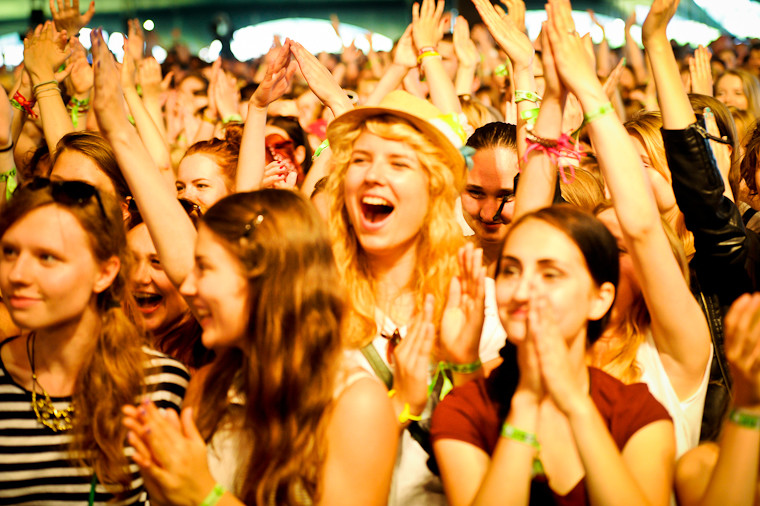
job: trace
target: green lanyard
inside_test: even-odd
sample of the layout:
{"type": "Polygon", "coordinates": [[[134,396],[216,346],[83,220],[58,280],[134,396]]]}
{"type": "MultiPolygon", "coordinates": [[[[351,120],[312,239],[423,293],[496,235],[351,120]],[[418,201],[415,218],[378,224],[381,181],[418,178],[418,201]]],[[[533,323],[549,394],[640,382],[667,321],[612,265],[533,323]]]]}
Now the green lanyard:
{"type": "Polygon", "coordinates": [[[97,482],[97,477],[96,473],[93,472],[92,480],[91,481],[91,485],[88,503],[88,506],[93,506],[95,497],[95,493],[97,482]]]}

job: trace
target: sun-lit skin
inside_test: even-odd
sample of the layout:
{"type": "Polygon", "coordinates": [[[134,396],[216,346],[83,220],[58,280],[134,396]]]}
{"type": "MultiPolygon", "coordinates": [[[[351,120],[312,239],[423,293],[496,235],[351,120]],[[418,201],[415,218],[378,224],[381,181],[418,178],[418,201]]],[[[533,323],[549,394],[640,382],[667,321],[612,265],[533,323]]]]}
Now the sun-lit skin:
{"type": "Polygon", "coordinates": [[[588,320],[599,320],[607,311],[612,301],[610,290],[615,291],[611,284],[605,283],[606,292],[598,287],[591,276],[582,253],[575,243],[562,231],[538,219],[527,219],[510,232],[504,245],[500,265],[500,270],[496,280],[496,296],[499,316],[511,342],[520,343],[526,338],[528,329],[528,316],[531,300],[544,297],[555,320],[560,334],[569,342],[579,337],[584,337],[588,320]]]}
{"type": "Polygon", "coordinates": [[[144,329],[149,332],[161,331],[177,321],[188,311],[188,307],[182,296],[168,278],[162,267],[155,247],[145,224],[139,224],[127,233],[128,244],[135,257],[136,265],[132,275],[133,290],[142,318],[144,329]]]}
{"type": "Polygon", "coordinates": [[[97,313],[96,296],[110,285],[111,276],[107,284],[104,280],[104,265],[96,261],[91,250],[89,237],[76,218],[64,208],[54,205],[47,205],[33,210],[13,224],[0,239],[0,289],[3,299],[16,325],[28,330],[76,327],[86,313],[93,315],[97,313]]]}
{"type": "Polygon", "coordinates": [[[178,87],[178,91],[189,97],[193,105],[193,111],[197,111],[207,106],[208,105],[207,86],[202,80],[194,76],[190,76],[182,80],[178,87]]]}
{"type": "Polygon", "coordinates": [[[213,157],[200,153],[195,153],[182,159],[178,168],[176,185],[179,198],[187,199],[199,205],[203,212],[219,200],[230,193],[227,183],[213,157]]]}
{"type": "Polygon", "coordinates": [[[623,313],[631,307],[635,299],[641,296],[641,289],[635,271],[632,258],[628,252],[623,241],[622,230],[614,210],[612,209],[607,209],[596,216],[610,231],[617,241],[619,251],[620,275],[615,303],[615,310],[619,313],[623,313]]]}
{"type": "Polygon", "coordinates": [[[499,216],[496,217],[504,197],[514,197],[514,178],[518,171],[518,163],[516,151],[505,147],[497,147],[478,150],[473,156],[473,166],[466,176],[466,185],[461,197],[464,219],[473,231],[479,247],[483,248],[485,265],[494,265],[500,253],[501,245],[506,234],[514,212],[514,198],[505,204],[499,216]]]}
{"type": "Polygon", "coordinates": [[[725,74],[715,83],[715,98],[728,106],[733,106],[741,110],[747,110],[748,105],[748,101],[743,89],[741,78],[732,74],[725,74]]]}
{"type": "Polygon", "coordinates": [[[202,339],[203,345],[210,349],[232,347],[243,348],[248,320],[248,281],[244,276],[243,266],[238,258],[228,251],[224,243],[207,227],[201,226],[198,232],[195,253],[195,266],[180,287],[180,292],[191,304],[203,330],[202,339]]]}
{"type": "Polygon", "coordinates": [[[429,204],[428,177],[421,165],[413,148],[404,142],[386,139],[365,131],[355,141],[345,178],[344,193],[348,216],[364,252],[370,257],[383,258],[397,258],[409,255],[414,255],[419,232],[423,225],[429,204]]]}

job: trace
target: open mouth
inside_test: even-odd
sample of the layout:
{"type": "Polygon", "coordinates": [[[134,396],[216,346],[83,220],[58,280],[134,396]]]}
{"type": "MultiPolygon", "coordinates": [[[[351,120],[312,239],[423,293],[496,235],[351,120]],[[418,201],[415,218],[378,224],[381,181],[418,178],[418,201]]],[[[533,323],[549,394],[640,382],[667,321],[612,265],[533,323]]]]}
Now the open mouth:
{"type": "Polygon", "coordinates": [[[142,312],[147,313],[154,311],[161,303],[163,299],[163,296],[154,293],[142,292],[136,292],[134,296],[138,307],[142,312]]]}
{"type": "Polygon", "coordinates": [[[380,197],[370,196],[364,196],[361,200],[361,212],[366,220],[371,223],[379,223],[386,219],[394,210],[394,206],[388,201],[380,197]]]}

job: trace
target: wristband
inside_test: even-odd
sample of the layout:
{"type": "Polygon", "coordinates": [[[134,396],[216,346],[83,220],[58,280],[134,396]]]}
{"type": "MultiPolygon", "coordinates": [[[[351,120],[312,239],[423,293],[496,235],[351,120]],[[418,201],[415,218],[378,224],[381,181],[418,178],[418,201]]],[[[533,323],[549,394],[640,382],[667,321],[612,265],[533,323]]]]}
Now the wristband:
{"type": "Polygon", "coordinates": [[[534,126],[540,109],[537,107],[529,109],[520,112],[520,118],[526,121],[529,126],[534,126]]]}
{"type": "Polygon", "coordinates": [[[419,55],[417,59],[418,65],[421,65],[423,60],[427,57],[434,56],[440,57],[440,54],[436,51],[432,50],[434,51],[427,51],[419,55]]]}
{"type": "Polygon", "coordinates": [[[226,125],[231,122],[242,122],[242,117],[238,114],[231,114],[226,117],[222,121],[224,125],[226,125]]]}
{"type": "Polygon", "coordinates": [[[200,504],[199,506],[215,506],[220,500],[226,491],[224,487],[218,483],[216,483],[213,488],[200,504]]]}
{"type": "Polygon", "coordinates": [[[611,102],[607,102],[596,109],[584,114],[584,123],[589,123],[615,110],[611,102]]]}
{"type": "Polygon", "coordinates": [[[748,429],[760,430],[760,414],[756,414],[741,410],[740,408],[735,408],[730,412],[729,419],[730,421],[735,424],[748,429]]]}
{"type": "Polygon", "coordinates": [[[410,421],[418,421],[422,420],[422,416],[411,414],[410,407],[409,403],[404,403],[404,407],[401,413],[399,414],[398,419],[401,424],[405,424],[410,421]]]}
{"type": "Polygon", "coordinates": [[[514,102],[517,103],[524,101],[528,101],[536,103],[540,102],[543,99],[536,93],[531,91],[523,90],[515,90],[515,97],[514,102]]]}
{"type": "Polygon", "coordinates": [[[421,55],[427,52],[436,52],[436,47],[434,46],[426,46],[421,48],[420,48],[418,52],[418,55],[421,55]]]}
{"type": "Polygon", "coordinates": [[[505,422],[502,426],[501,432],[501,436],[524,444],[530,446],[536,450],[540,450],[540,445],[535,434],[521,430],[505,422]]]}
{"type": "Polygon", "coordinates": [[[204,111],[202,115],[202,120],[205,122],[207,122],[215,125],[216,123],[216,119],[214,118],[208,117],[204,111]]]}
{"type": "Polygon", "coordinates": [[[28,115],[33,118],[37,118],[37,114],[33,110],[35,103],[26,99],[18,90],[11,100],[11,104],[18,109],[24,111],[28,115]]]}
{"type": "Polygon", "coordinates": [[[32,89],[33,93],[39,88],[45,85],[54,84],[57,88],[59,83],[55,80],[50,80],[40,83],[39,82],[36,86],[35,84],[32,89]]]}
{"type": "Polygon", "coordinates": [[[325,139],[316,149],[312,157],[312,161],[316,160],[322,153],[323,151],[329,147],[329,140],[325,139]]]}
{"type": "Polygon", "coordinates": [[[506,77],[510,74],[509,73],[507,66],[504,64],[500,64],[494,69],[493,74],[498,77],[506,77]]]}
{"type": "Polygon", "coordinates": [[[463,364],[448,363],[447,366],[452,372],[459,374],[471,374],[479,370],[482,366],[482,361],[478,358],[475,362],[463,364]]]}

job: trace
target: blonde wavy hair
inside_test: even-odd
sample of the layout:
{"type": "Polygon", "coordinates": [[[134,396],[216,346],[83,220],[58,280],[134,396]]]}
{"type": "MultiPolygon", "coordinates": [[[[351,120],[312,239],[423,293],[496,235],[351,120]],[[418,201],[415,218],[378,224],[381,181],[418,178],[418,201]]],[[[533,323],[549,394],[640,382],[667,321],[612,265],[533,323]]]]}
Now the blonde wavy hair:
{"type": "Polygon", "coordinates": [[[455,202],[463,186],[464,177],[462,160],[448,160],[442,149],[427,138],[411,124],[397,117],[387,114],[372,117],[361,122],[348,122],[337,125],[331,145],[335,167],[328,180],[328,192],[331,197],[329,225],[337,265],[349,295],[350,309],[345,323],[344,342],[348,347],[362,347],[371,342],[377,332],[376,315],[376,283],[348,215],[344,195],[344,182],[355,140],[365,131],[386,139],[403,142],[413,148],[429,180],[429,206],[417,239],[417,260],[412,282],[416,310],[422,310],[425,294],[433,294],[435,301],[435,321],[439,322],[445,305],[450,281],[458,273],[457,252],[465,240],[455,214],[455,202]]]}
{"type": "MultiPolygon", "coordinates": [[[[652,167],[666,180],[668,184],[672,186],[672,177],[667,162],[664,145],[660,131],[662,127],[662,118],[659,112],[646,111],[638,113],[625,123],[625,127],[629,134],[633,135],[641,141],[649,157],[652,167]]],[[[687,258],[691,258],[695,254],[694,239],[693,235],[686,227],[683,214],[678,209],[678,215],[669,223],[681,241],[687,258]]]]}

